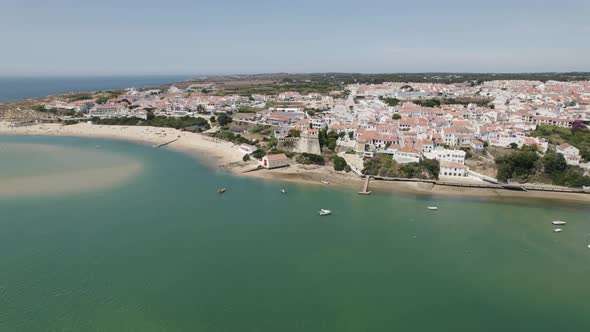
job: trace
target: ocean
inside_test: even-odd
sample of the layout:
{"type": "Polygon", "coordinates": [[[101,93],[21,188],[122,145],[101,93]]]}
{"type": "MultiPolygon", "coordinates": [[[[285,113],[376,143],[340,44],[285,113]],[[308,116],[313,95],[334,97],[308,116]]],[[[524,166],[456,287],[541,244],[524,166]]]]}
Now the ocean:
{"type": "Polygon", "coordinates": [[[104,178],[113,176],[112,167],[137,162],[143,167],[110,185],[73,189],[53,194],[29,192],[27,196],[7,194],[0,198],[0,331],[446,331],[590,331],[587,300],[590,296],[590,233],[589,206],[579,204],[519,203],[375,192],[370,196],[362,196],[353,191],[322,186],[288,185],[263,180],[237,177],[207,167],[192,157],[174,151],[121,141],[65,137],[0,137],[0,180],[18,176],[41,176],[59,173],[59,164],[79,159],[79,152],[105,155],[69,166],[68,171],[87,168],[97,160],[108,160],[96,167],[104,170],[104,178]],[[26,153],[31,146],[57,146],[49,163],[40,163],[38,154],[26,153]],[[562,233],[554,233],[551,221],[559,218],[568,222],[562,233]],[[321,208],[332,209],[333,215],[321,217],[316,212],[321,208]],[[229,189],[223,195],[216,193],[219,186],[229,189]],[[425,208],[432,205],[440,207],[436,212],[425,208]]]}
{"type": "Polygon", "coordinates": [[[133,87],[137,88],[150,87],[157,87],[161,85],[175,82],[184,81],[193,78],[193,76],[185,75],[168,75],[166,76],[116,76],[94,77],[0,77],[0,103],[5,102],[11,102],[23,99],[42,97],[49,95],[58,94],[69,92],[93,91],[100,90],[123,89],[133,87]]]}

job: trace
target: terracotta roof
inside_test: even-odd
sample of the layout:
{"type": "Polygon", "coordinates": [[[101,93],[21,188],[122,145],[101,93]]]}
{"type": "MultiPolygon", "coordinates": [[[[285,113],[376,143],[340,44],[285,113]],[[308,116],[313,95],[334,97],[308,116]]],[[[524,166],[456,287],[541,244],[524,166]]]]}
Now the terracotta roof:
{"type": "Polygon", "coordinates": [[[270,161],[283,160],[288,159],[286,155],[283,153],[279,153],[281,154],[276,154],[268,155],[264,156],[270,161]]]}

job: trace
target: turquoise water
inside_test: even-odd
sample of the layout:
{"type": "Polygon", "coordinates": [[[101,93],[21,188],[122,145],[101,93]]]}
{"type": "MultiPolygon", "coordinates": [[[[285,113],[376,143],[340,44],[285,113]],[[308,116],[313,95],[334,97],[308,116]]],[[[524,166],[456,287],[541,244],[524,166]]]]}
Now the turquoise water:
{"type": "MultiPolygon", "coordinates": [[[[103,150],[138,160],[144,165],[140,173],[115,187],[88,192],[41,197],[0,199],[0,331],[590,331],[590,248],[590,209],[587,205],[538,203],[517,204],[381,193],[363,197],[351,191],[281,184],[237,177],[210,170],[184,154],[123,142],[73,138],[41,137],[0,137],[0,143],[15,142],[52,144],[83,149],[101,145],[103,150]],[[554,218],[569,221],[563,233],[552,233],[554,218]],[[333,209],[332,216],[321,217],[315,212],[321,208],[333,209]],[[229,188],[223,196],[215,191],[222,186],[229,188]],[[429,205],[439,205],[439,211],[426,210],[429,205]],[[279,194],[282,187],[289,189],[287,195],[279,194]]],[[[3,164],[0,154],[0,175],[13,165],[3,164]]],[[[22,155],[23,165],[30,157],[22,155]]]]}

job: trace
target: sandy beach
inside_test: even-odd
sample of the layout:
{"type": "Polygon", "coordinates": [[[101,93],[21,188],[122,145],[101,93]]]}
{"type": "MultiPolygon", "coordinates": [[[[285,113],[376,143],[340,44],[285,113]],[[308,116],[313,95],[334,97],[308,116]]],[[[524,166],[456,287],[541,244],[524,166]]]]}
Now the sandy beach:
{"type": "MultiPolygon", "coordinates": [[[[324,185],[320,181],[328,181],[330,186],[351,190],[355,192],[360,191],[363,181],[352,173],[336,172],[326,167],[295,165],[284,168],[243,173],[256,167],[257,161],[242,162],[243,155],[235,144],[211,138],[205,135],[182,131],[170,128],[145,127],[141,126],[111,126],[82,123],[74,125],[48,124],[42,124],[19,127],[12,127],[8,122],[0,122],[0,135],[50,135],[87,137],[126,140],[152,145],[157,145],[176,140],[165,147],[189,154],[208,164],[212,167],[224,169],[236,175],[252,177],[268,180],[314,185],[324,185]]],[[[370,187],[371,191],[393,191],[407,194],[422,195],[437,195],[497,200],[540,199],[566,201],[575,202],[590,202],[590,195],[573,193],[533,192],[525,192],[505,190],[449,187],[423,183],[407,182],[388,182],[372,181],[370,187]]]]}

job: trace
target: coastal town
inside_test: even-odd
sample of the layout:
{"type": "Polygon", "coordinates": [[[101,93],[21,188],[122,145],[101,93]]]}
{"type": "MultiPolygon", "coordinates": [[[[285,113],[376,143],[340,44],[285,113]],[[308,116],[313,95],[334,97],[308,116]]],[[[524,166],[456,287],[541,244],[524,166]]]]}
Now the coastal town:
{"type": "Polygon", "coordinates": [[[347,84],[333,91],[304,93],[296,91],[286,91],[276,94],[218,94],[215,84],[170,85],[164,88],[135,89],[99,94],[79,94],[60,96],[32,107],[41,117],[28,121],[12,120],[11,126],[26,126],[40,122],[60,122],[66,125],[74,125],[79,122],[103,125],[152,125],[156,119],[177,119],[178,124],[168,125],[161,120],[157,126],[171,126],[235,144],[234,148],[243,156],[242,160],[260,168],[277,168],[295,164],[331,167],[338,171],[362,177],[367,175],[385,178],[409,178],[467,183],[533,183],[585,189],[590,185],[590,142],[586,140],[590,118],[590,81],[569,81],[491,80],[456,83],[391,82],[347,84]]]}

